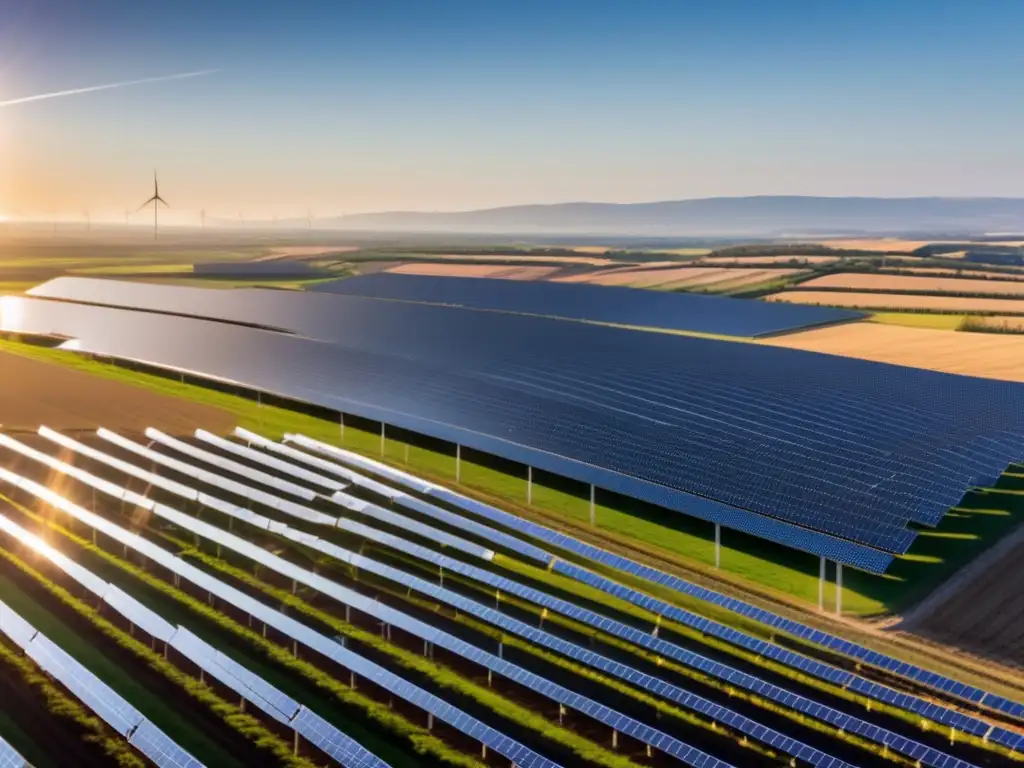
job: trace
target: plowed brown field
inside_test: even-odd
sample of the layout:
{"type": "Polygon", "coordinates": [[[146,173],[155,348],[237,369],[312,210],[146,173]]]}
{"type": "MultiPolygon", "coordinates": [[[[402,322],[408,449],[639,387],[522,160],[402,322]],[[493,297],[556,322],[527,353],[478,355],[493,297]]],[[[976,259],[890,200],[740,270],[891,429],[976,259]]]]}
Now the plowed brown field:
{"type": "Polygon", "coordinates": [[[1024,559],[1024,542],[997,560],[914,627],[913,632],[970,653],[1024,669],[1024,593],[1020,582],[1021,564],[1024,559]]]}
{"type": "Polygon", "coordinates": [[[92,375],[56,364],[36,360],[0,351],[0,427],[5,431],[31,429],[44,425],[61,430],[95,429],[101,425],[113,429],[140,430],[150,426],[177,434],[190,434],[198,427],[220,432],[230,431],[235,425],[235,418],[230,414],[212,407],[158,394],[142,388],[92,375]]]}
{"type": "Polygon", "coordinates": [[[558,267],[544,266],[513,266],[493,264],[458,264],[408,263],[385,270],[393,273],[417,275],[462,277],[494,278],[528,280],[541,279],[558,270],[558,267]]]}

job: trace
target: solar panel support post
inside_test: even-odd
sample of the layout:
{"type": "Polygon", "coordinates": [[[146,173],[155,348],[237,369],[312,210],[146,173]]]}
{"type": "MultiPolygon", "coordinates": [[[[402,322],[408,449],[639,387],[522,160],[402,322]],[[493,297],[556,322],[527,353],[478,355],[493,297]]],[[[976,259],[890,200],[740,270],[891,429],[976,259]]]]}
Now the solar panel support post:
{"type": "Polygon", "coordinates": [[[721,526],[717,522],[715,525],[715,564],[714,566],[716,570],[720,568],[721,540],[721,526]]]}
{"type": "Polygon", "coordinates": [[[618,748],[618,732],[615,728],[612,731],[612,749],[615,750],[618,748]]]}
{"type": "Polygon", "coordinates": [[[294,756],[298,756],[299,750],[299,733],[296,729],[293,732],[293,752],[294,756]]]}
{"type": "Polygon", "coordinates": [[[383,457],[385,454],[385,429],[386,425],[383,421],[381,424],[381,431],[380,454],[383,457]]]}
{"type": "Polygon", "coordinates": [[[596,523],[595,506],[595,486],[591,483],[590,490],[590,523],[593,527],[596,523]]]}
{"type": "Polygon", "coordinates": [[[842,580],[842,563],[837,560],[836,567],[836,606],[835,611],[836,615],[841,615],[842,611],[842,591],[843,587],[842,580]]]}
{"type": "Polygon", "coordinates": [[[532,505],[532,466],[527,466],[527,504],[528,506],[532,505]]]}
{"type": "Polygon", "coordinates": [[[456,483],[460,483],[461,471],[461,445],[456,443],[456,464],[455,479],[456,483]]]}
{"type": "Polygon", "coordinates": [[[819,612],[824,612],[824,587],[826,576],[826,560],[824,556],[820,556],[819,577],[818,600],[818,606],[819,612]]]}
{"type": "Polygon", "coordinates": [[[339,412],[339,426],[340,432],[339,434],[341,442],[344,442],[345,429],[344,420],[344,414],[341,412],[339,412]]]}

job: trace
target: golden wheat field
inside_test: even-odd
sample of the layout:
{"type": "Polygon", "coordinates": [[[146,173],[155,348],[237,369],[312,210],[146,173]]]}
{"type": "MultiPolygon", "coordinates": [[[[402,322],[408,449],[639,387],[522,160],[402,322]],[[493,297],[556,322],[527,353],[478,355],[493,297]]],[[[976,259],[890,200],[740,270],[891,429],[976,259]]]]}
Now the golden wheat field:
{"type": "Polygon", "coordinates": [[[601,270],[555,278],[559,282],[570,282],[606,285],[649,287],[678,281],[684,277],[695,277],[708,272],[717,272],[722,270],[684,267],[669,269],[626,267],[624,268],[601,270]]]}
{"type": "Polygon", "coordinates": [[[798,274],[802,274],[805,270],[793,269],[722,268],[721,268],[707,270],[705,274],[673,283],[670,287],[683,289],[704,288],[712,286],[721,287],[728,282],[730,288],[751,285],[798,274]]]}
{"type": "Polygon", "coordinates": [[[842,288],[856,290],[881,290],[930,292],[939,293],[971,293],[999,295],[1024,295],[1024,284],[1019,281],[958,278],[938,276],[934,277],[876,274],[843,273],[823,276],[809,281],[803,284],[806,288],[842,288]]]}
{"type": "Polygon", "coordinates": [[[790,334],[762,341],[767,345],[812,351],[953,373],[1024,382],[1024,336],[962,332],[869,323],[852,323],[790,334]]]}
{"type": "Polygon", "coordinates": [[[925,310],[967,313],[978,312],[1011,314],[1024,313],[1024,300],[988,298],[974,298],[947,296],[927,296],[898,294],[792,290],[766,296],[764,300],[850,308],[925,310]]]}

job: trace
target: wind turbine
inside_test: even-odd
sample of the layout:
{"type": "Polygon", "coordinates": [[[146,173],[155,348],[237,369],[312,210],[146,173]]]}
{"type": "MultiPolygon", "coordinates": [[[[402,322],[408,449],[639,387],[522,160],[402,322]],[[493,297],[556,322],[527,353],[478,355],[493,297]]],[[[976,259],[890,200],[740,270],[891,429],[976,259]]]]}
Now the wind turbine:
{"type": "Polygon", "coordinates": [[[86,231],[91,233],[91,212],[88,210],[83,211],[83,216],[86,222],[86,231]]]}
{"type": "Polygon", "coordinates": [[[201,228],[205,230],[206,222],[206,209],[202,209],[200,212],[201,224],[201,228]]]}
{"type": "Polygon", "coordinates": [[[307,209],[307,217],[306,215],[307,223],[307,229],[312,229],[313,223],[313,219],[314,217],[311,209],[307,209]]]}
{"type": "Polygon", "coordinates": [[[158,181],[156,172],[154,170],[154,195],[141,205],[138,210],[141,211],[152,202],[154,211],[154,240],[158,239],[158,214],[159,204],[163,204],[165,207],[169,207],[165,200],[160,196],[158,186],[158,181]]]}

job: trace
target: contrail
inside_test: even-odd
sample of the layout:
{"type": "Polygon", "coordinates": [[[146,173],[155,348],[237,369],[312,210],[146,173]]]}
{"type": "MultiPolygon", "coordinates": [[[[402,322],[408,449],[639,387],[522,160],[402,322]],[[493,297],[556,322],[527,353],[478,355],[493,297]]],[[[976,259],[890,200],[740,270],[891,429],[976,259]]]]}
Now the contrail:
{"type": "Polygon", "coordinates": [[[138,85],[197,77],[215,73],[218,69],[208,69],[199,71],[112,83],[38,94],[0,101],[0,108],[26,103],[74,95],[138,85]]]}

